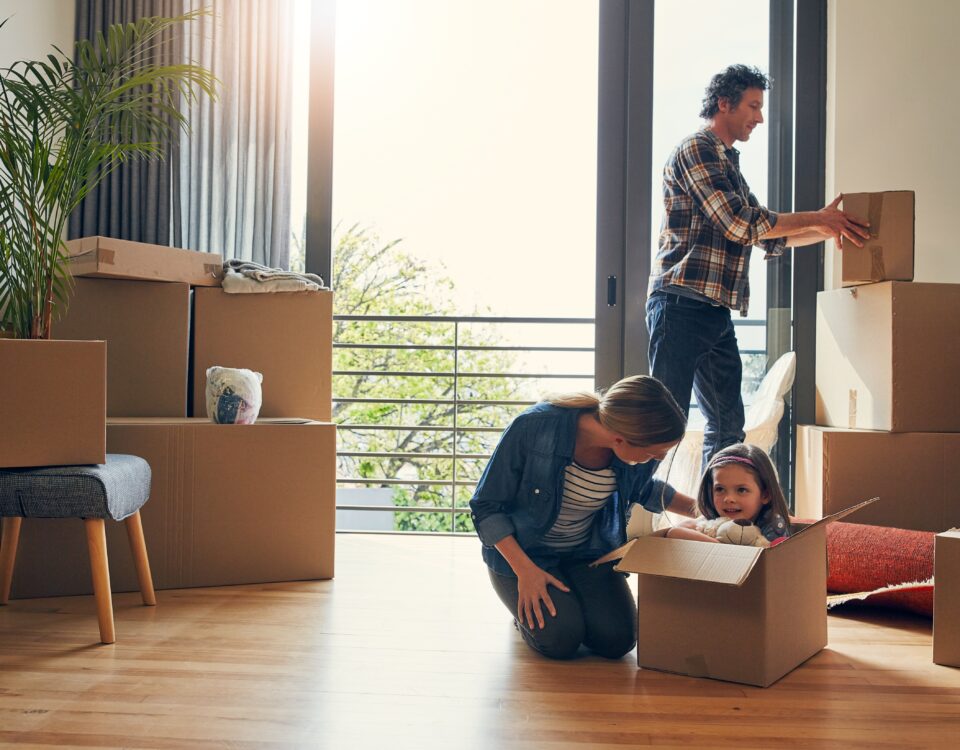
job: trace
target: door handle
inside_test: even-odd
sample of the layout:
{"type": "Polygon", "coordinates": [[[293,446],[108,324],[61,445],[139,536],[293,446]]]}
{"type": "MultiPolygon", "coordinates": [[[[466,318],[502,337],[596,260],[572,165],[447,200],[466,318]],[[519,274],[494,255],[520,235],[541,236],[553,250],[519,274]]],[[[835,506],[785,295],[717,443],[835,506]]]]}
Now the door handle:
{"type": "Polygon", "coordinates": [[[615,307],[617,304],[617,278],[614,274],[607,277],[607,307],[615,307]]]}

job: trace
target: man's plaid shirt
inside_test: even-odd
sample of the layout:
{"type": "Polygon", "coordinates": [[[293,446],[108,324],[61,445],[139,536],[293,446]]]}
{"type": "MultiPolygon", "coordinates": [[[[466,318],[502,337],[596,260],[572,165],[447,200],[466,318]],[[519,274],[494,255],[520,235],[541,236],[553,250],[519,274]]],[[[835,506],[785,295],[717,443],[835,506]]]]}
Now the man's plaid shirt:
{"type": "Polygon", "coordinates": [[[759,237],[776,225],[777,214],[760,205],[740,172],[738,150],[727,147],[717,135],[706,129],[684,139],[672,153],[664,169],[663,190],[665,213],[661,228],[658,253],[654,261],[648,293],[669,286],[681,286],[698,293],[723,306],[738,310],[746,317],[749,301],[749,263],[752,245],[763,244],[766,259],[782,254],[786,245],[784,237],[761,242],[759,237]]]}

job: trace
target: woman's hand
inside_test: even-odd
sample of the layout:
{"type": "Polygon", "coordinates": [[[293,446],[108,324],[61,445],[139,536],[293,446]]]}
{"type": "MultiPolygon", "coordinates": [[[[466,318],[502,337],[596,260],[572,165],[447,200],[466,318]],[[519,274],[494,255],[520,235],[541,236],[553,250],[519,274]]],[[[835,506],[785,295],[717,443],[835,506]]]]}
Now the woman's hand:
{"type": "Polygon", "coordinates": [[[545,622],[542,609],[544,605],[551,616],[556,616],[556,609],[548,590],[548,586],[552,585],[564,592],[569,592],[569,588],[564,583],[554,576],[540,568],[531,561],[529,566],[525,566],[517,571],[518,585],[518,605],[517,616],[519,621],[526,624],[531,630],[535,627],[544,628],[545,622]]]}
{"type": "Polygon", "coordinates": [[[542,608],[544,604],[551,616],[556,616],[556,609],[548,590],[548,586],[552,585],[564,592],[569,592],[569,588],[561,581],[535,564],[519,545],[514,536],[510,535],[496,543],[496,548],[506,560],[517,576],[518,594],[517,619],[532,629],[536,627],[543,628],[545,624],[542,608]]]}

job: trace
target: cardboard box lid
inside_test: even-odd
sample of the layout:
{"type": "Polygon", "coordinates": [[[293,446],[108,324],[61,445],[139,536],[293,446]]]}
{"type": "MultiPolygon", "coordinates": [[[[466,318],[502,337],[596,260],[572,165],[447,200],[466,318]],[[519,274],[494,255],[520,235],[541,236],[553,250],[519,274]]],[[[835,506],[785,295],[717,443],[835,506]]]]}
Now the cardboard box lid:
{"type": "MultiPolygon", "coordinates": [[[[760,558],[764,548],[724,544],[713,544],[689,540],[669,539],[658,536],[649,536],[635,539],[600,559],[605,562],[616,558],[610,556],[621,551],[620,561],[615,567],[617,571],[738,586],[744,584],[760,558]]],[[[828,516],[802,528],[782,543],[771,549],[776,550],[787,548],[793,540],[814,528],[822,526],[845,517],[876,501],[879,498],[872,498],[828,516]]]]}
{"type": "Polygon", "coordinates": [[[663,537],[648,536],[636,539],[615,569],[622,572],[626,572],[734,585],[739,586],[744,582],[760,557],[762,549],[758,547],[723,544],[709,544],[697,541],[677,539],[669,540],[663,537]]]}

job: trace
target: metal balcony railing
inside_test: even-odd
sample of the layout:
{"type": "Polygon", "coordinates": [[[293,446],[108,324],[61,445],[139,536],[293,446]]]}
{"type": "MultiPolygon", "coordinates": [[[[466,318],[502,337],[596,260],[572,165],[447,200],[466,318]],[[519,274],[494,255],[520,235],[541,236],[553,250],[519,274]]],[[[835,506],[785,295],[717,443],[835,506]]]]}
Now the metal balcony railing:
{"type": "MultiPolygon", "coordinates": [[[[594,383],[594,318],[542,318],[536,317],[335,315],[334,419],[339,423],[337,529],[345,532],[458,534],[471,533],[467,488],[474,487],[494,444],[515,413],[538,400],[548,390],[592,390],[594,383]],[[375,435],[390,433],[409,436],[420,433],[433,435],[433,451],[389,449],[375,435]],[[510,369],[481,370],[470,364],[469,356],[503,354],[494,364],[511,363],[510,369]],[[413,410],[421,418],[432,406],[445,417],[442,423],[431,424],[397,418],[413,410]],[[550,364],[550,358],[581,360],[576,368],[550,364]],[[529,344],[502,332],[525,328],[529,344]],[[429,516],[434,520],[421,528],[410,520],[429,516]],[[462,448],[464,442],[489,446],[483,450],[462,448]],[[351,359],[353,366],[340,367],[335,363],[351,359]],[[490,397],[491,392],[503,394],[506,388],[509,397],[490,397]],[[392,476],[384,473],[388,463],[395,468],[392,476]],[[432,357],[432,367],[423,367],[424,360],[432,357]],[[472,461],[472,470],[466,472],[463,463],[472,461]],[[486,336],[477,335],[477,326],[486,336]]],[[[737,326],[764,326],[764,321],[742,320],[737,326]]],[[[765,354],[762,350],[744,349],[743,355],[765,354]]],[[[407,443],[397,438],[395,446],[407,443]]]]}
{"type": "MultiPolygon", "coordinates": [[[[342,474],[337,478],[338,490],[353,488],[412,488],[411,504],[398,504],[394,493],[391,502],[351,502],[346,492],[338,491],[338,519],[347,511],[363,514],[434,514],[445,521],[435,533],[470,533],[469,510],[462,488],[475,487],[482,465],[476,463],[470,473],[463,473],[463,462],[483,462],[490,458],[490,450],[462,450],[465,436],[487,436],[492,446],[510,420],[496,421],[535,402],[546,388],[536,388],[538,382],[575,384],[576,389],[590,389],[593,385],[593,319],[477,316],[368,316],[336,315],[338,333],[334,342],[336,360],[349,351],[373,367],[335,369],[334,407],[342,438],[347,433],[434,433],[437,437],[431,442],[448,444],[450,449],[426,452],[345,447],[343,438],[337,455],[340,468],[364,466],[380,468],[388,461],[401,465],[401,476],[342,474]],[[513,362],[540,358],[544,363],[553,355],[584,358],[583,368],[559,370],[542,365],[536,369],[478,370],[464,360],[468,354],[501,354],[513,362]],[[350,407],[382,407],[391,419],[409,407],[439,407],[449,418],[444,424],[352,421],[350,407]],[[446,357],[446,369],[388,369],[395,354],[432,352],[446,357]],[[378,395],[345,393],[345,387],[374,380],[391,384],[378,395]],[[450,469],[442,479],[424,475],[412,466],[441,461],[450,469]],[[430,329],[427,343],[402,341],[403,328],[430,329]],[[498,332],[524,327],[537,343],[517,343],[498,332]],[[450,502],[427,504],[417,501],[427,487],[450,502]],[[402,340],[360,340],[357,329],[366,326],[365,338],[370,338],[370,329],[402,340]],[[510,397],[490,398],[490,391],[505,391],[482,386],[496,382],[509,385],[510,397]],[[546,344],[542,342],[558,335],[570,340],[578,337],[591,345],[546,344]],[[478,344],[476,331],[479,325],[489,334],[478,344]],[[440,384],[424,397],[424,382],[440,384]]],[[[338,520],[338,531],[377,531],[372,528],[343,528],[338,520]]]]}

